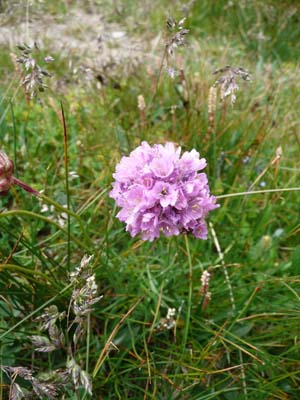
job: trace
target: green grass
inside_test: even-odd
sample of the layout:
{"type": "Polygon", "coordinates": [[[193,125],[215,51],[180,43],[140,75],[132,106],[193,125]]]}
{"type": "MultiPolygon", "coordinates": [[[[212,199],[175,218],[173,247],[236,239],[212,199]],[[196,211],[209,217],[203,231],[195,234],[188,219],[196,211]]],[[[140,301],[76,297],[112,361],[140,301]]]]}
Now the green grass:
{"type": "MultiPolygon", "coordinates": [[[[190,29],[188,46],[181,50],[189,96],[186,103],[181,81],[170,79],[163,71],[158,87],[155,91],[159,62],[150,69],[143,64],[127,75],[121,69],[100,89],[79,79],[74,83],[66,55],[52,54],[56,60],[51,66],[53,77],[47,81],[50,87],[41,97],[43,105],[27,101],[9,56],[10,50],[3,46],[0,64],[1,82],[0,129],[1,147],[16,163],[15,175],[50,198],[42,201],[16,187],[0,199],[0,332],[2,365],[32,368],[36,376],[67,366],[68,349],[61,349],[49,354],[34,352],[29,337],[42,334],[34,318],[43,313],[45,307],[54,304],[60,312],[67,311],[73,289],[69,284],[68,272],[78,266],[84,254],[94,255],[92,266],[102,299],[94,306],[91,314],[89,343],[85,338],[76,347],[75,361],[85,370],[88,357],[93,386],[93,399],[225,399],[298,399],[300,395],[300,350],[298,333],[300,310],[299,192],[276,192],[219,199],[220,207],[208,216],[218,239],[211,234],[206,242],[188,236],[190,261],[184,237],[162,238],[152,243],[142,242],[139,237],[131,238],[115,217],[117,210],[108,195],[116,163],[144,140],[152,144],[173,141],[186,150],[196,148],[208,162],[207,172],[212,193],[216,195],[244,192],[266,168],[265,174],[255,185],[253,190],[299,187],[299,76],[299,6],[297,2],[253,1],[252,6],[236,1],[225,11],[226,1],[215,2],[196,1],[190,10],[186,24],[190,29]],[[209,126],[207,106],[209,89],[215,82],[214,70],[227,64],[244,67],[252,73],[252,83],[241,82],[235,107],[217,102],[214,127],[209,126]],[[61,100],[64,106],[68,136],[68,171],[76,171],[78,177],[69,180],[66,193],[63,129],[60,111],[61,100]],[[207,268],[211,274],[210,289],[211,299],[205,307],[201,293],[201,274],[207,268]],[[176,308],[176,324],[172,330],[159,329],[160,320],[166,317],[168,308],[176,308]],[[70,223],[60,227],[57,217],[70,198],[70,223]],[[146,103],[146,126],[142,123],[136,97],[142,93],[146,103]],[[277,165],[270,165],[280,145],[283,154],[277,165]],[[42,213],[41,206],[51,201],[57,209],[42,213]],[[189,260],[192,266],[192,281],[189,282],[189,260]],[[217,250],[216,239],[220,245],[224,261],[217,250]],[[256,37],[261,31],[268,39],[256,37]],[[58,79],[63,86],[56,90],[58,79]],[[229,284],[223,270],[228,272],[229,284]]],[[[128,7],[115,14],[108,3],[103,6],[111,22],[124,23],[130,33],[140,35],[145,41],[156,36],[163,27],[169,2],[157,2],[144,8],[128,1],[128,7]],[[136,17],[137,28],[131,24],[136,17]]],[[[60,2],[58,11],[44,3],[30,13],[58,13],[62,19],[68,2],[60,2]]],[[[59,398],[90,398],[78,389],[77,394],[68,386],[59,398]]],[[[10,380],[2,373],[1,398],[8,398],[10,380]]],[[[67,333],[66,321],[57,324],[64,333],[66,342],[72,343],[73,328],[67,333]]],[[[31,391],[29,383],[18,377],[17,383],[31,391]]],[[[94,8],[101,12],[100,2],[92,1],[94,8]]],[[[174,16],[182,16],[178,3],[174,16]]]]}

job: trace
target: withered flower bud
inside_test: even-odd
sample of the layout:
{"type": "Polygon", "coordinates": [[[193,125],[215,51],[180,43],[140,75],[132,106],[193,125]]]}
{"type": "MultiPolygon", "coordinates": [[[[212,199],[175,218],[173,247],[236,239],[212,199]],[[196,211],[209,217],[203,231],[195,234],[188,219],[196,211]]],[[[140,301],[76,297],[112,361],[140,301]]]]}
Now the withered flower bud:
{"type": "Polygon", "coordinates": [[[11,186],[14,182],[13,181],[13,176],[14,166],[13,161],[9,159],[7,155],[2,151],[0,149],[0,195],[6,194],[9,190],[11,186]]]}
{"type": "Polygon", "coordinates": [[[14,169],[14,165],[12,160],[6,155],[6,153],[0,150],[0,195],[5,195],[10,189],[12,185],[16,185],[20,187],[26,191],[36,196],[40,196],[40,193],[36,190],[22,181],[17,178],[13,176],[14,169]]]}

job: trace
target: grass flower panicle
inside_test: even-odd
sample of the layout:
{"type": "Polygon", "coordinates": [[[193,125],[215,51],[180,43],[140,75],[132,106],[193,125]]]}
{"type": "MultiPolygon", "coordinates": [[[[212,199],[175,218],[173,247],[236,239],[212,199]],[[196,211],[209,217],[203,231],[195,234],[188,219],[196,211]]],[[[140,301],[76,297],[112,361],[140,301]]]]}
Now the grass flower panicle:
{"type": "Polygon", "coordinates": [[[26,381],[31,385],[32,389],[32,394],[34,393],[40,400],[45,398],[53,400],[57,398],[58,395],[59,385],[45,379],[44,380],[33,376],[33,372],[31,369],[23,367],[17,367],[1,366],[1,368],[6,374],[12,382],[10,390],[9,399],[13,400],[18,399],[28,398],[28,390],[22,387],[17,383],[15,381],[17,377],[21,377],[25,381],[26,381]]]}
{"type": "MultiPolygon", "coordinates": [[[[38,96],[38,92],[44,92],[48,86],[44,83],[44,79],[52,76],[46,69],[41,67],[37,62],[35,58],[35,53],[39,53],[39,48],[36,41],[33,46],[29,46],[29,45],[25,43],[17,46],[19,51],[21,51],[21,55],[15,59],[16,62],[24,66],[24,75],[22,79],[22,84],[25,89],[26,96],[27,94],[30,100],[36,98],[40,101],[38,96]]],[[[49,56],[44,57],[44,63],[48,64],[55,60],[52,56],[48,55],[49,56]]]]}
{"type": "Polygon", "coordinates": [[[201,294],[206,293],[208,289],[210,281],[211,275],[207,270],[204,270],[201,276],[201,294]]]}
{"type": "Polygon", "coordinates": [[[206,160],[199,157],[199,153],[194,149],[181,155],[181,147],[176,148],[172,142],[164,145],[155,145],[151,147],[147,142],[142,142],[141,146],[132,151],[129,157],[123,157],[117,166],[114,175],[115,181],[110,195],[121,209],[117,215],[119,220],[126,223],[126,229],[133,236],[142,233],[142,239],[152,241],[162,233],[166,236],[171,236],[190,231],[196,238],[207,239],[207,229],[205,218],[210,211],[218,207],[215,197],[210,195],[207,177],[205,173],[199,173],[206,165],[206,160]]]}
{"type": "Polygon", "coordinates": [[[186,18],[182,18],[178,23],[176,20],[169,16],[167,20],[166,25],[168,32],[168,38],[165,45],[165,51],[164,55],[166,63],[166,71],[173,80],[178,73],[176,69],[170,65],[170,57],[174,56],[175,50],[176,48],[184,46],[186,43],[186,36],[189,32],[189,30],[183,28],[186,18]]]}
{"type": "Polygon", "coordinates": [[[176,324],[176,309],[174,308],[168,308],[166,317],[161,319],[158,325],[158,327],[157,329],[161,331],[162,330],[170,330],[174,328],[176,324]]]}
{"type": "Polygon", "coordinates": [[[98,291],[98,286],[95,279],[95,274],[92,273],[90,266],[93,256],[84,255],[79,266],[75,270],[70,273],[70,282],[74,284],[74,289],[72,295],[72,302],[74,314],[76,315],[76,322],[81,321],[81,317],[91,312],[92,308],[91,307],[99,301],[103,296],[96,296],[98,291]]]}
{"type": "Polygon", "coordinates": [[[77,364],[73,358],[71,358],[68,362],[68,369],[73,381],[76,392],[77,391],[81,385],[85,390],[85,391],[91,395],[92,395],[92,386],[90,378],[88,374],[77,364]]]}
{"type": "Polygon", "coordinates": [[[245,81],[251,81],[251,77],[248,71],[241,67],[236,68],[228,65],[228,66],[219,69],[213,72],[213,74],[221,76],[217,80],[214,85],[215,87],[220,86],[220,94],[222,102],[226,97],[231,96],[231,101],[232,107],[237,99],[236,98],[235,92],[240,89],[236,81],[237,77],[241,78],[245,81]]]}

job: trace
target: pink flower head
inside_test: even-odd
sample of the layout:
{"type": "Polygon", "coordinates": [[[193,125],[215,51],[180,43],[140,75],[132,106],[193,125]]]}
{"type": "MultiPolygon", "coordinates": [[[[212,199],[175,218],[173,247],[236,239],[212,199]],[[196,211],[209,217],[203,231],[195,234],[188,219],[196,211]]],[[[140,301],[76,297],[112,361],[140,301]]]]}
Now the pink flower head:
{"type": "Polygon", "coordinates": [[[195,150],[185,152],[180,156],[181,151],[180,147],[176,148],[172,142],[164,145],[155,145],[151,147],[147,142],[142,142],[141,146],[132,151],[128,157],[123,157],[118,165],[113,176],[115,180],[110,195],[121,209],[117,215],[118,219],[126,223],[126,229],[133,236],[141,233],[142,239],[152,241],[161,235],[171,236],[190,231],[196,238],[207,239],[207,229],[205,218],[210,211],[218,207],[215,197],[210,195],[206,173],[199,173],[206,165],[206,160],[199,157],[199,153],[195,150]]]}

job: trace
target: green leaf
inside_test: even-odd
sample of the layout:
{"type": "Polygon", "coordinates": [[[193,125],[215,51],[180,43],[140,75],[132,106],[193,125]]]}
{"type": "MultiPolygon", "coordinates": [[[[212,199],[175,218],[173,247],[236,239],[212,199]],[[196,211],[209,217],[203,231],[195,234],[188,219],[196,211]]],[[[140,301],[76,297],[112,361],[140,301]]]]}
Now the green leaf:
{"type": "Polygon", "coordinates": [[[292,275],[300,275],[300,245],[299,245],[297,246],[296,246],[292,254],[291,261],[292,261],[291,270],[292,275]]]}

